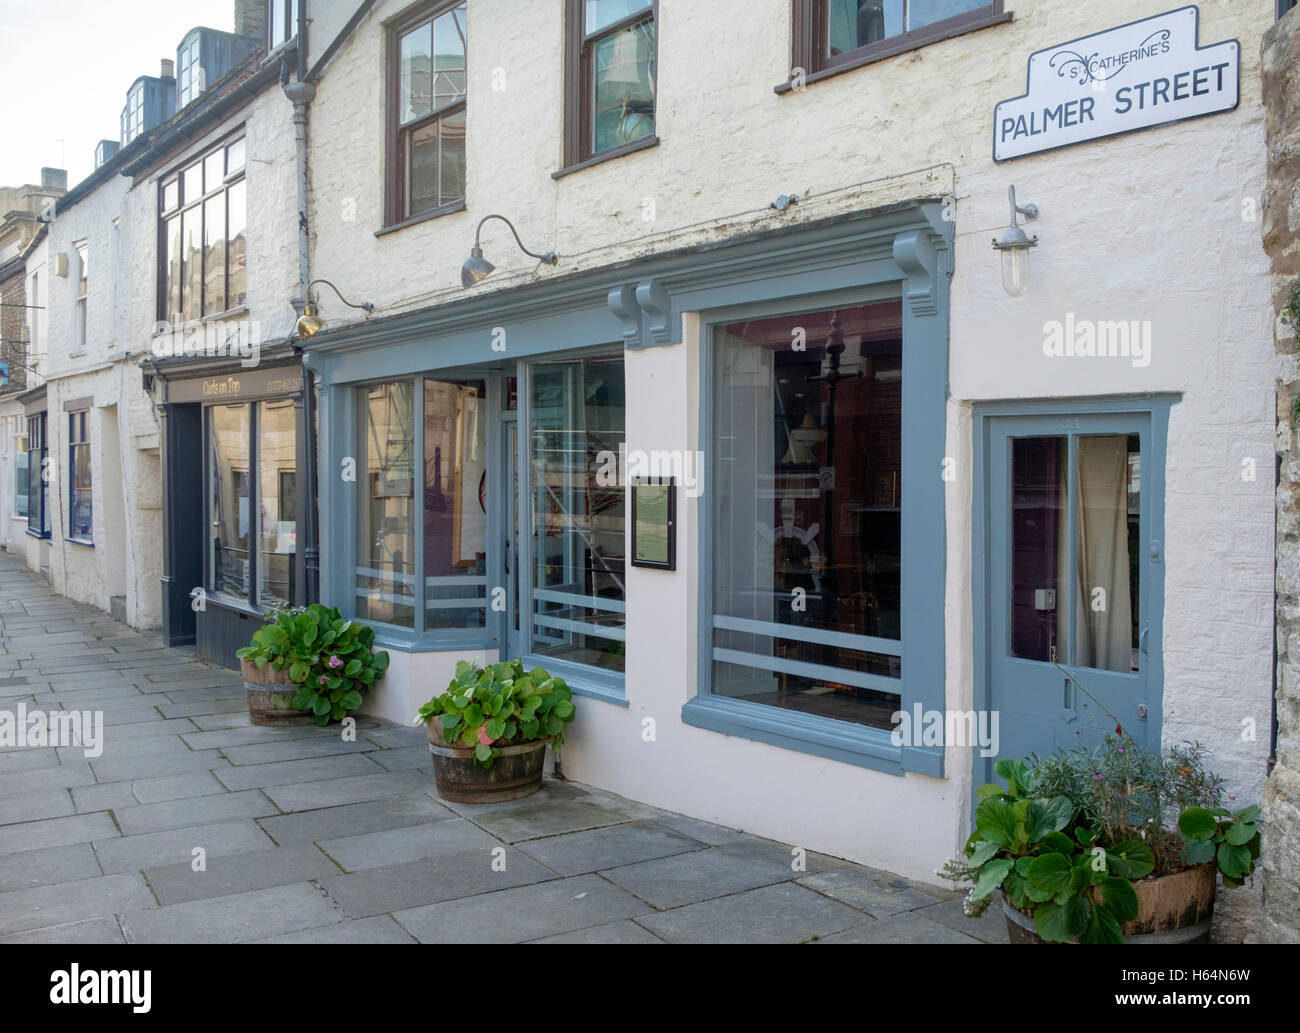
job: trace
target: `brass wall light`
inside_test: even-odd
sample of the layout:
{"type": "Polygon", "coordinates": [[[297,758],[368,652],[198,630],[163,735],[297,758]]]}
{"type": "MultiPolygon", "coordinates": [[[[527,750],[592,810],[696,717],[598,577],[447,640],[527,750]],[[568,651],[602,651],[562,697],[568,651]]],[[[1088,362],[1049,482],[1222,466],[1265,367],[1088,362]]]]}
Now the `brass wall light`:
{"type": "Polygon", "coordinates": [[[463,288],[468,288],[479,282],[495,270],[495,266],[486,260],[480,243],[482,226],[490,219],[500,219],[509,227],[519,247],[525,254],[538,259],[544,263],[552,265],[557,264],[558,256],[553,252],[539,254],[531,251],[524,246],[513,224],[504,216],[489,214],[480,221],[476,230],[475,241],[469,258],[463,263],[461,276],[463,288]]]}
{"type": "Polygon", "coordinates": [[[1018,224],[1017,215],[1023,215],[1027,222],[1036,219],[1039,213],[1037,206],[1032,203],[1021,208],[1016,205],[1015,185],[1009,186],[1010,226],[1001,238],[993,240],[993,248],[1001,252],[1002,260],[1003,285],[1006,292],[1015,298],[1027,294],[1030,288],[1029,277],[1029,250],[1038,245],[1038,236],[1030,238],[1018,224]]]}
{"type": "Polygon", "coordinates": [[[351,308],[363,310],[369,315],[375,308],[374,303],[366,302],[356,304],[349,302],[332,282],[325,279],[315,279],[308,284],[306,300],[303,313],[297,320],[295,329],[297,337],[301,340],[309,339],[326,324],[316,313],[318,303],[311,293],[311,288],[317,284],[324,284],[330,286],[341,302],[351,308]]]}

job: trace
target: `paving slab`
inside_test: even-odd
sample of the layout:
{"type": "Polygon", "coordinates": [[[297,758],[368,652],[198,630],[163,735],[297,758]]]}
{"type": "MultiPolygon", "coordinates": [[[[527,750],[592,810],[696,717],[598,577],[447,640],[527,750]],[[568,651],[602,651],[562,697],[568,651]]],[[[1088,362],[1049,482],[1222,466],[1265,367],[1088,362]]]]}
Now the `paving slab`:
{"type": "Polygon", "coordinates": [[[230,770],[232,766],[216,751],[188,751],[177,753],[144,754],[116,757],[107,748],[104,757],[89,761],[98,781],[103,782],[139,779],[223,768],[230,770]]]}
{"type": "Polygon", "coordinates": [[[643,861],[704,849],[704,844],[678,834],[656,822],[637,822],[528,841],[519,844],[519,848],[561,875],[569,876],[619,867],[643,861]]]}
{"type": "Polygon", "coordinates": [[[123,944],[125,940],[115,917],[106,916],[67,924],[33,929],[0,938],[0,944],[45,944],[66,945],[123,944]]]}
{"type": "Polygon", "coordinates": [[[495,856],[480,849],[362,870],[352,874],[338,875],[320,880],[322,887],[348,916],[355,918],[408,909],[437,902],[463,898],[481,899],[482,894],[557,879],[555,873],[513,848],[502,847],[504,853],[495,856]]]}
{"type": "Polygon", "coordinates": [[[666,813],[659,818],[660,823],[676,832],[711,846],[740,841],[749,837],[742,831],[683,815],[666,813]]]}
{"type": "Polygon", "coordinates": [[[185,799],[228,792],[210,770],[185,774],[138,779],[131,781],[133,793],[139,803],[144,804],[181,799],[185,799]]]}
{"type": "Polygon", "coordinates": [[[189,862],[145,869],[144,874],[159,902],[164,905],[261,889],[318,879],[339,874],[340,870],[316,845],[308,843],[288,847],[267,849],[208,857],[205,871],[194,871],[189,862]]]}
{"type": "Polygon", "coordinates": [[[862,924],[864,915],[794,883],[786,882],[704,901],[637,919],[638,923],[671,943],[800,943],[839,932],[862,924]]]}
{"type": "Polygon", "coordinates": [[[103,874],[90,842],[82,842],[0,856],[0,893],[46,885],[95,877],[103,874]]]}
{"type": "Polygon", "coordinates": [[[237,766],[257,765],[335,755],[367,753],[377,760],[378,752],[373,745],[365,741],[345,741],[336,734],[222,748],[222,752],[231,763],[237,766]]]}
{"type": "Polygon", "coordinates": [[[0,893],[0,936],[43,927],[66,924],[88,918],[115,914],[154,906],[154,898],[139,874],[111,874],[86,879],[0,893]]]}
{"type": "MultiPolygon", "coordinates": [[[[69,815],[76,812],[72,798],[65,788],[50,788],[27,793],[0,796],[0,826],[69,815]]],[[[0,788],[5,780],[0,775],[0,788]]]]}
{"type": "Polygon", "coordinates": [[[1009,943],[1006,920],[1000,907],[994,904],[981,916],[977,918],[967,917],[963,911],[964,900],[961,895],[954,899],[916,910],[915,914],[947,926],[961,934],[975,938],[983,942],[1001,944],[1009,943]]]}
{"type": "Polygon", "coordinates": [[[290,885],[191,901],[125,914],[121,918],[129,942],[170,943],[225,943],[242,942],[332,924],[344,918],[315,886],[303,882],[290,885]]]}
{"type": "Polygon", "coordinates": [[[81,761],[74,763],[64,763],[56,767],[38,769],[5,775],[3,781],[3,790],[6,795],[31,792],[51,788],[61,788],[94,784],[96,780],[87,762],[81,761]]]}
{"type": "Polygon", "coordinates": [[[267,795],[284,811],[293,812],[375,800],[391,796],[406,795],[432,790],[431,779],[421,773],[409,772],[382,772],[377,774],[274,785],[266,788],[267,795]]]}
{"type": "Polygon", "coordinates": [[[207,858],[262,849],[271,845],[269,840],[252,819],[193,826],[95,841],[94,847],[101,866],[106,873],[133,872],[153,866],[192,861],[194,848],[203,848],[207,858]]]}
{"type": "Polygon", "coordinates": [[[226,714],[231,713],[236,714],[243,712],[246,717],[247,711],[246,699],[226,701],[221,700],[183,703],[166,703],[160,701],[157,706],[162,715],[167,718],[194,717],[205,715],[226,714]]]}
{"type": "Polygon", "coordinates": [[[466,820],[454,817],[434,823],[391,829],[320,841],[319,846],[347,872],[396,864],[401,862],[477,851],[482,854],[484,864],[490,866],[493,849],[503,848],[501,843],[466,820]]]}
{"type": "Polygon", "coordinates": [[[95,813],[52,818],[0,827],[0,856],[91,841],[116,836],[117,829],[108,813],[95,813]]]}
{"type": "Polygon", "coordinates": [[[280,845],[323,841],[371,832],[431,823],[454,818],[454,814],[424,794],[280,815],[261,819],[258,824],[280,845]]]}
{"type": "Polygon", "coordinates": [[[324,780],[383,772],[382,768],[373,762],[364,754],[351,754],[235,767],[231,766],[216,772],[218,779],[230,790],[268,787],[307,781],[324,780]]]}
{"type": "Polygon", "coordinates": [[[257,940],[249,942],[265,944],[411,944],[418,942],[388,915],[381,915],[357,920],[347,920],[335,924],[257,940]]]}
{"type": "Polygon", "coordinates": [[[76,787],[67,790],[78,813],[88,813],[136,806],[138,802],[134,795],[129,781],[118,782],[76,787]]]}
{"type": "Polygon", "coordinates": [[[259,818],[280,812],[259,789],[114,809],[114,813],[122,833],[127,836],[197,825],[211,824],[239,818],[259,818]]]}
{"type": "Polygon", "coordinates": [[[424,770],[432,777],[432,759],[427,742],[422,746],[408,746],[380,749],[370,754],[371,758],[388,770],[424,770]]]}
{"type": "Polygon", "coordinates": [[[474,806],[449,803],[447,805],[505,842],[514,843],[537,838],[657,817],[659,811],[597,790],[575,795],[562,788],[567,784],[545,779],[542,790],[528,797],[507,803],[474,806]]]}
{"type": "Polygon", "coordinates": [[[175,735],[195,730],[193,723],[188,718],[166,719],[156,714],[152,718],[139,722],[114,725],[110,736],[114,742],[145,738],[175,735]]]}
{"type": "Polygon", "coordinates": [[[800,877],[797,881],[808,888],[865,912],[876,918],[931,905],[950,898],[951,894],[940,891],[927,891],[896,875],[869,868],[852,866],[800,877]]]}
{"type": "Polygon", "coordinates": [[[191,749],[219,749],[268,742],[279,742],[315,738],[331,734],[311,725],[301,725],[284,727],[258,726],[249,723],[236,728],[204,731],[191,730],[181,737],[191,749]]]}
{"type": "Polygon", "coordinates": [[[609,924],[546,937],[525,942],[533,944],[663,944],[667,942],[632,920],[624,920],[609,924]]]}
{"type": "Polygon", "coordinates": [[[422,943],[516,943],[603,925],[650,912],[647,905],[594,874],[514,888],[469,898],[442,902],[419,908],[396,912],[393,916],[422,943]]]}
{"type": "Polygon", "coordinates": [[[955,944],[962,943],[977,944],[981,941],[959,932],[948,926],[932,920],[916,910],[898,913],[820,938],[819,942],[830,944],[881,944],[922,943],[955,944]]]}

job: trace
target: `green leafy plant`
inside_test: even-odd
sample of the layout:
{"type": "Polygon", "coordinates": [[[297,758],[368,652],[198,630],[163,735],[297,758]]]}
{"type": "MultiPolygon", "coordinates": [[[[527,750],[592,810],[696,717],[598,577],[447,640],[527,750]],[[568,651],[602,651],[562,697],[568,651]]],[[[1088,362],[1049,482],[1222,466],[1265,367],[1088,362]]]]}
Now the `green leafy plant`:
{"type": "Polygon", "coordinates": [[[1185,841],[1184,855],[1188,864],[1196,865],[1216,861],[1226,886],[1239,886],[1255,871],[1255,862],[1260,854],[1260,834],[1257,822],[1260,811],[1259,805],[1251,805],[1234,814],[1225,808],[1188,807],[1179,817],[1178,828],[1185,841]]]}
{"type": "Polygon", "coordinates": [[[540,666],[525,672],[522,661],[514,659],[482,667],[468,661],[460,661],[447,690],[422,706],[415,717],[416,725],[440,718],[442,735],[448,742],[474,748],[475,762],[490,769],[502,746],[545,740],[557,748],[563,746],[563,727],[576,716],[571,692],[563,680],[552,676],[540,666]]]}
{"type": "Polygon", "coordinates": [[[279,610],[253,634],[250,645],[236,651],[237,658],[255,663],[259,669],[287,670],[290,678],[299,688],[293,699],[294,708],[311,712],[319,726],[341,718],[362,705],[364,694],[389,666],[389,653],[373,651],[374,631],[367,625],[343,618],[338,609],[313,604],[306,607],[279,610]]]}

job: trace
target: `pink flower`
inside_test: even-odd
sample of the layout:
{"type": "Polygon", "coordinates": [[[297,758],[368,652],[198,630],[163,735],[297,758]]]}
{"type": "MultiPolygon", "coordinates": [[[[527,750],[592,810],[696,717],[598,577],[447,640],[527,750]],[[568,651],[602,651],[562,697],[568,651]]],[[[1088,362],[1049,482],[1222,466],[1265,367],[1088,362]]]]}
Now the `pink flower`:
{"type": "Polygon", "coordinates": [[[344,666],[343,661],[338,656],[334,655],[329,658],[328,665],[331,669],[336,669],[344,666]]]}
{"type": "Polygon", "coordinates": [[[479,742],[489,747],[494,741],[493,737],[488,736],[485,723],[485,725],[480,726],[477,734],[479,742]]]}
{"type": "Polygon", "coordinates": [[[1101,773],[1097,772],[1093,774],[1094,781],[1102,781],[1103,777],[1101,773]]]}
{"type": "Polygon", "coordinates": [[[325,686],[328,682],[328,678],[325,674],[318,677],[318,685],[325,686]]]}

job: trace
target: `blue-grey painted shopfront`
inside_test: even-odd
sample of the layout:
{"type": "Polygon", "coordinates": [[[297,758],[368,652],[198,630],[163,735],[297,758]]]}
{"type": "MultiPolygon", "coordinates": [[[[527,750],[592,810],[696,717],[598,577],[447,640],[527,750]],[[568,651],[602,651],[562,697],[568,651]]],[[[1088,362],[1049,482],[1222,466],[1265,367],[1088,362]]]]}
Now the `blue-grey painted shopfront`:
{"type": "MultiPolygon", "coordinates": [[[[319,383],[321,598],[355,614],[358,477],[344,473],[358,458],[359,386],[404,378],[447,375],[483,377],[489,411],[503,412],[505,383],[498,360],[507,359],[526,377],[529,362],[613,347],[632,351],[681,343],[683,312],[701,314],[701,450],[709,448],[708,338],[712,327],[750,314],[776,315],[893,299],[902,307],[901,635],[895,642],[872,640],[862,645],[900,657],[899,695],[904,708],[944,709],[944,585],[945,581],[944,458],[949,301],[953,231],[938,197],[769,230],[452,301],[434,308],[320,331],[309,343],[303,359],[319,383]]],[[[680,555],[678,564],[699,563],[700,678],[680,717],[688,724],[895,774],[911,771],[942,776],[942,746],[895,745],[888,730],[711,694],[710,522],[701,518],[698,556],[680,555]]],[[[414,627],[377,626],[377,640],[387,649],[413,652],[507,650],[511,647],[503,613],[475,632],[422,629],[424,602],[418,593],[414,627]]],[[[623,679],[547,661],[579,693],[616,705],[628,705],[623,679]]],[[[488,584],[502,572],[503,504],[487,506],[488,584]]],[[[488,456],[502,456],[501,419],[488,419],[488,456]]],[[[494,476],[487,490],[500,500],[506,479],[494,476]]],[[[425,470],[417,434],[413,469],[425,470]]],[[[526,421],[527,392],[521,389],[519,420],[526,421]]],[[[417,546],[414,584],[424,585],[417,546]]],[[[523,597],[519,612],[530,612],[531,598],[523,597]]],[[[529,570],[527,552],[518,558],[521,570],[529,570]]]]}

